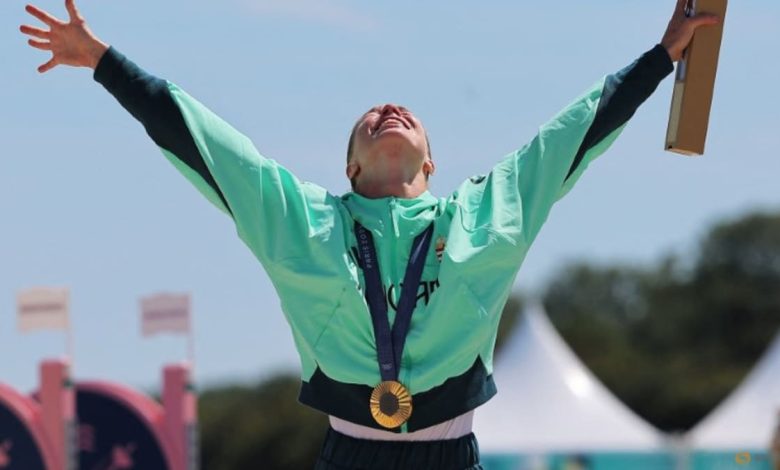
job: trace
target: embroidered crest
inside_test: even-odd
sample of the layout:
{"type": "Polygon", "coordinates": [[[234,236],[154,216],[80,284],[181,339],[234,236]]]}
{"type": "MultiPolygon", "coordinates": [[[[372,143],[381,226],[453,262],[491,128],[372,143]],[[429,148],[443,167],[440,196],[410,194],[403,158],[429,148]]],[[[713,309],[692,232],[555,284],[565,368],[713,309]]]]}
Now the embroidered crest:
{"type": "Polygon", "coordinates": [[[446,245],[446,239],[443,237],[439,237],[436,242],[435,249],[437,259],[440,263],[442,260],[443,252],[444,252],[446,245]]]}

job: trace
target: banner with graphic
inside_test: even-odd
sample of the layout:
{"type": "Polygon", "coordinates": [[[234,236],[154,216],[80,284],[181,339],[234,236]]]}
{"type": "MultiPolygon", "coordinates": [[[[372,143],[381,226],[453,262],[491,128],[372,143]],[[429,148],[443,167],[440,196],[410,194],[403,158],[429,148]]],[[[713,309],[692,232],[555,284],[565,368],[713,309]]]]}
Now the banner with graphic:
{"type": "Polygon", "coordinates": [[[146,297],[141,299],[142,333],[145,337],[161,333],[170,333],[189,334],[191,329],[190,314],[190,309],[191,303],[189,294],[171,294],[165,293],[146,297]]]}
{"type": "Polygon", "coordinates": [[[69,326],[69,291],[65,288],[38,287],[22,291],[17,294],[17,318],[18,329],[22,332],[26,332],[38,330],[67,330],[69,326]]]}

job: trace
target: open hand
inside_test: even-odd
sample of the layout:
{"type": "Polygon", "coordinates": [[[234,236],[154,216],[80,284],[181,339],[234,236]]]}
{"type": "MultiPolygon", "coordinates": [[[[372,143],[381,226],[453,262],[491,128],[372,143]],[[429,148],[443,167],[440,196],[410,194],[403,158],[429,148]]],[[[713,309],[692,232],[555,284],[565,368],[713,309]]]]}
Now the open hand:
{"type": "Polygon", "coordinates": [[[686,17],[686,6],[689,0],[677,0],[675,11],[669,23],[661,43],[667,50],[673,62],[682,59],[684,50],[687,48],[693,37],[695,30],[702,26],[713,25],[719,23],[720,19],[715,15],[709,14],[700,14],[690,17],[686,17]]]}
{"type": "Polygon", "coordinates": [[[108,45],[100,41],[91,31],[76,7],[74,0],[65,0],[65,4],[69,17],[69,21],[65,22],[32,5],[26,5],[26,11],[49,27],[49,31],[28,25],[22,25],[19,31],[32,37],[27,43],[34,48],[52,52],[52,58],[37,69],[41,74],[59,65],[95,68],[103,54],[108,49],[108,45]]]}

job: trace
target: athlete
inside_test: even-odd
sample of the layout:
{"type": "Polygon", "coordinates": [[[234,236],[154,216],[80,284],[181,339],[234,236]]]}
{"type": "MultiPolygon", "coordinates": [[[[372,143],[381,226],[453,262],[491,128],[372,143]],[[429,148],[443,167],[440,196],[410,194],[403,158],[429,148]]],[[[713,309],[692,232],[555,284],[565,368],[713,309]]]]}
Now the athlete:
{"type": "Polygon", "coordinates": [[[448,198],[438,198],[428,192],[428,180],[435,170],[423,124],[403,106],[385,104],[369,109],[355,124],[348,146],[346,172],[354,190],[338,197],[313,184],[300,181],[280,164],[259,154],[252,142],[171,82],[150,75],[92,33],[72,0],[65,0],[69,21],[62,21],[31,5],[26,10],[49,28],[22,26],[31,46],[53,53],[51,59],[37,70],[45,72],[60,64],[93,68],[95,77],[143,126],[165,156],[206,197],[233,220],[242,239],[265,268],[277,291],[301,359],[302,386],[299,401],[329,415],[330,427],[317,464],[317,469],[480,469],[477,441],[471,431],[473,411],[497,392],[491,375],[494,343],[500,314],[519,267],[554,203],[573,186],[590,162],[610,146],[639,106],[671,71],[698,27],[717,23],[712,15],[686,16],[686,0],[679,0],[662,41],[624,69],[603,78],[541,128],[530,143],[500,160],[488,175],[469,178],[448,198]]]}

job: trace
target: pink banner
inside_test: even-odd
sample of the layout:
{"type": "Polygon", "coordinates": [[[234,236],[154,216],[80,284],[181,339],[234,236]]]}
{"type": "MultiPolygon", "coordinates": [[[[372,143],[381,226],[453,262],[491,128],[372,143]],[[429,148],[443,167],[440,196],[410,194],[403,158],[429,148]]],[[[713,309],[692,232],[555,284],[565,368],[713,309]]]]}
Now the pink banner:
{"type": "Polygon", "coordinates": [[[69,293],[67,288],[34,288],[17,293],[18,329],[23,332],[44,329],[67,330],[69,326],[69,293]]]}
{"type": "Polygon", "coordinates": [[[142,331],[143,336],[148,336],[160,333],[175,333],[188,334],[191,328],[190,315],[191,303],[189,294],[158,294],[151,296],[141,299],[142,331]]]}

